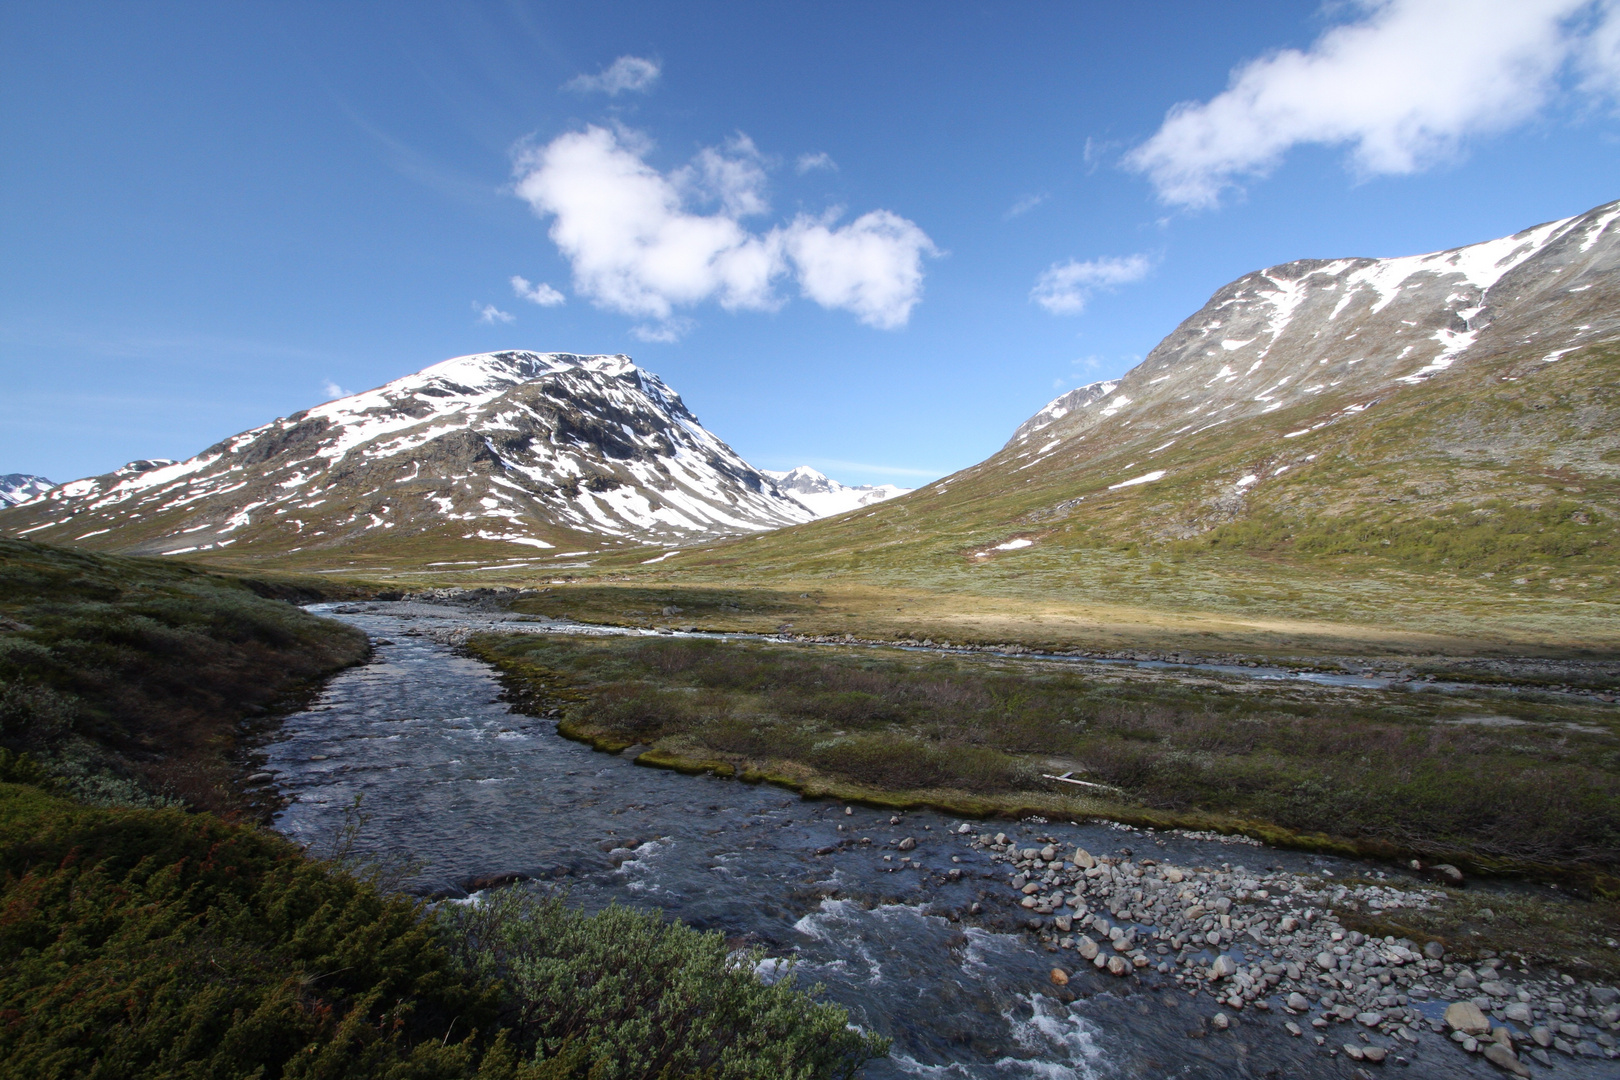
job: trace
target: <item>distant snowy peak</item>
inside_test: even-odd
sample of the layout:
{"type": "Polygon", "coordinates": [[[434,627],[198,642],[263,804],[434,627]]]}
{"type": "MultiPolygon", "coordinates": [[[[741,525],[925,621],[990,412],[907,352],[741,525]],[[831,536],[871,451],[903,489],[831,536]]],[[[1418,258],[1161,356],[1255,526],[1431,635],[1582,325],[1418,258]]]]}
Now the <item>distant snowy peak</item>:
{"type": "MultiPolygon", "coordinates": [[[[1506,237],[1442,252],[1392,259],[1297,260],[1246,275],[1224,287],[1160,343],[1143,362],[1118,380],[1084,386],[1059,398],[1019,427],[1005,449],[1032,458],[1078,446],[1094,427],[1155,438],[1163,450],[1175,439],[1297,405],[1321,408],[1323,424],[1371,406],[1382,397],[1435,377],[1456,363],[1539,350],[1549,363],[1580,346],[1620,337],[1620,201],[1506,237]]],[[[1092,438],[1086,452],[1103,444],[1092,438]]]]}
{"type": "Polygon", "coordinates": [[[44,477],[29,474],[13,473],[0,476],[0,506],[12,506],[31,501],[43,495],[56,485],[44,477]]]}
{"type": "Polygon", "coordinates": [[[359,545],[432,533],[438,539],[499,541],[528,549],[646,543],[673,544],[766,530],[809,520],[814,516],[702,426],[672,389],[625,357],[510,351],[454,358],[366,392],[335,400],[234,436],[183,462],[141,461],[102,477],[74,481],[52,491],[24,533],[71,541],[111,534],[103,543],[146,552],[183,553],[250,543],[289,551],[359,545]]]}
{"type": "Polygon", "coordinates": [[[800,466],[786,472],[761,471],[776,483],[777,488],[805,506],[818,518],[828,517],[862,507],[876,504],[909,493],[912,489],[901,488],[895,485],[863,485],[858,487],[846,486],[807,466],[800,466]]]}

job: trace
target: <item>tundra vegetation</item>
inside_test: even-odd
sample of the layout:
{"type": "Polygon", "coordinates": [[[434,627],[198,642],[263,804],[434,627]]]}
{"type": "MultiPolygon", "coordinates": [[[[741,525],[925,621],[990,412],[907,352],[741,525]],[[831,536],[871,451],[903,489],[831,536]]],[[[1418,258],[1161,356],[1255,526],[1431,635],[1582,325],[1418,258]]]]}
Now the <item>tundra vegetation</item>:
{"type": "Polygon", "coordinates": [[[1620,753],[1613,710],[1564,696],[1482,688],[1462,693],[1357,690],[1128,669],[894,649],[847,649],[706,639],[484,634],[471,640],[471,651],[500,667],[514,701],[530,712],[559,714],[559,730],[613,752],[639,745],[638,762],[786,784],[804,792],[896,806],[933,805],[969,814],[1095,815],[1142,824],[1242,831],[1280,844],[1406,860],[1448,861],[1474,872],[1510,873],[1573,884],[1597,898],[1589,915],[1619,929],[1614,868],[1620,860],[1620,753]],[[1083,792],[1047,777],[1066,773],[1091,784],[1083,792]]]}
{"type": "Polygon", "coordinates": [[[257,809],[233,794],[232,773],[246,751],[242,722],[367,651],[363,636],[257,594],[247,583],[153,561],[71,553],[20,542],[0,542],[0,702],[5,702],[0,788],[0,1074],[36,1077],[480,1078],[484,1080],[842,1078],[885,1049],[882,1040],[849,1029],[847,1014],[784,978],[768,986],[753,973],[760,956],[732,954],[722,938],[620,907],[587,916],[558,897],[510,892],[478,907],[435,908],[388,890],[380,868],[314,856],[251,821],[257,809]]]}

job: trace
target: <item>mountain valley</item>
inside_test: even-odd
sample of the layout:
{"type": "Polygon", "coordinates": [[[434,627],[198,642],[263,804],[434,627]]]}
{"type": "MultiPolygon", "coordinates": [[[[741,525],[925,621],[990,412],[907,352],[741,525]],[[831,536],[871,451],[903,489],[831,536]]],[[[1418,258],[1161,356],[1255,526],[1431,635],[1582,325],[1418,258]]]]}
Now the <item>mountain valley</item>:
{"type": "Polygon", "coordinates": [[[0,514],[0,532],[40,540],[286,570],[344,571],[398,584],[523,583],[535,578],[839,596],[817,632],[862,627],[884,638],[1120,642],[1235,649],[1608,650],[1615,646],[1619,498],[1620,202],[1494,241],[1407,258],[1302,260],[1251,273],[1222,288],[1125,376],[1070,391],[1031,416],[992,458],[917,490],[847,488],[810,469],[761,473],[699,425],[673,392],[625,358],[512,352],[466,357],[235,436],[184,463],[138,461],[109,476],[71,482],[0,514]]]}

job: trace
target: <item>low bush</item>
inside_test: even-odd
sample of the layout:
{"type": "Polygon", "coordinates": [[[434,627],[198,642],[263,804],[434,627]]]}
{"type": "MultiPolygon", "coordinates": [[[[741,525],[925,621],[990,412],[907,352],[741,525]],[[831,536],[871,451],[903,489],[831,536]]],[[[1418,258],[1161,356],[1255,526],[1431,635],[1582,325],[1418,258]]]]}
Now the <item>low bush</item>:
{"type": "Polygon", "coordinates": [[[849,1078],[868,1060],[886,1052],[886,1040],[850,1030],[846,1010],[818,1002],[796,989],[790,976],[768,985],[754,974],[763,953],[732,954],[720,932],[701,933],[657,915],[615,906],[589,917],[558,898],[509,889],[480,904],[448,908],[439,922],[446,942],[469,970],[506,987],[506,1020],[521,1041],[542,1056],[578,1052],[592,1060],[591,1080],[700,1076],[714,1080],[849,1078]]]}

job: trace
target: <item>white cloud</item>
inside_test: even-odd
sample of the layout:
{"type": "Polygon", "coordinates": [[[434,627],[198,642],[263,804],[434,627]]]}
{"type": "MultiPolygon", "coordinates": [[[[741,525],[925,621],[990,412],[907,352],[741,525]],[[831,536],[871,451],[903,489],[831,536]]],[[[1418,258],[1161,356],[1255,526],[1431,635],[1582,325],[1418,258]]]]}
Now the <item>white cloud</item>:
{"type": "Polygon", "coordinates": [[[816,170],[822,169],[832,171],[837,171],[838,167],[835,161],[826,152],[802,153],[796,161],[796,170],[800,175],[816,170]]]}
{"type": "Polygon", "coordinates": [[[787,253],[795,266],[802,293],[825,308],[841,308],[854,312],[863,323],[887,330],[905,325],[922,292],[922,255],[938,256],[939,251],[923,231],[911,221],[885,210],[870,211],[844,227],[831,228],[830,217],[819,221],[800,216],[782,233],[787,253]]]}
{"type": "Polygon", "coordinates": [[[1027,194],[1019,198],[1003,215],[1004,220],[1010,220],[1028,212],[1046,201],[1049,197],[1049,193],[1041,193],[1037,194],[1027,194]]]}
{"type": "Polygon", "coordinates": [[[351,396],[352,392],[343,388],[333,380],[328,379],[323,381],[322,388],[322,392],[328,400],[338,399],[351,396]]]}
{"type": "Polygon", "coordinates": [[[474,301],[471,306],[478,316],[478,322],[485,324],[504,323],[510,323],[514,321],[515,315],[502,311],[490,304],[481,304],[474,301]]]}
{"type": "Polygon", "coordinates": [[[1166,203],[1190,207],[1213,207],[1227,189],[1270,172],[1293,146],[1310,143],[1348,147],[1354,168],[1364,174],[1409,174],[1457,153],[1467,138],[1507,130],[1537,115],[1560,91],[1560,74],[1571,68],[1579,75],[1578,90],[1614,96],[1620,89],[1620,4],[1613,0],[1357,0],[1357,20],[1328,29],[1308,50],[1282,49],[1234,70],[1228,89],[1205,103],[1185,102],[1172,108],[1157,134],[1126,156],[1126,165],[1148,176],[1166,203]]]}
{"type": "Polygon", "coordinates": [[[1134,254],[1126,257],[1104,258],[1084,262],[1073,260],[1054,264],[1040,275],[1031,293],[1032,300],[1053,314],[1078,314],[1083,310],[1091,292],[1100,288],[1107,288],[1140,280],[1152,270],[1152,262],[1146,255],[1134,254]]]}
{"type": "Polygon", "coordinates": [[[521,276],[513,275],[510,280],[515,295],[543,307],[558,306],[564,304],[566,299],[562,293],[547,283],[532,284],[521,276]]]}
{"type": "Polygon", "coordinates": [[[572,265],[575,291],[601,307],[656,322],[646,333],[669,335],[675,309],[713,299],[727,310],[773,310],[783,303],[775,288],[779,279],[796,278],[803,294],[825,307],[847,309],[868,324],[888,329],[904,325],[922,293],[922,255],[938,254],[931,241],[915,224],[886,210],[872,211],[839,228],[830,216],[815,220],[802,215],[789,224],[756,233],[741,221],[768,213],[766,160],[747,137],[739,134],[722,147],[705,149],[689,164],[665,175],[644,162],[650,147],[637,133],[591,126],[518,154],[515,190],[541,217],[552,217],[549,235],[572,265]]]}
{"type": "Polygon", "coordinates": [[[616,96],[623,92],[647,90],[661,75],[661,66],[657,61],[629,55],[618,57],[611,65],[595,75],[579,75],[564,85],[563,89],[584,93],[598,92],[616,96]]]}

